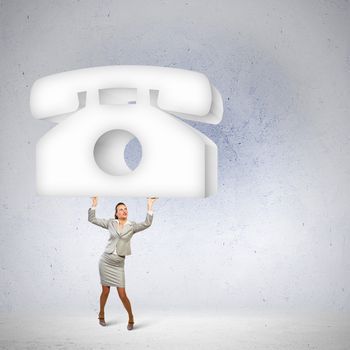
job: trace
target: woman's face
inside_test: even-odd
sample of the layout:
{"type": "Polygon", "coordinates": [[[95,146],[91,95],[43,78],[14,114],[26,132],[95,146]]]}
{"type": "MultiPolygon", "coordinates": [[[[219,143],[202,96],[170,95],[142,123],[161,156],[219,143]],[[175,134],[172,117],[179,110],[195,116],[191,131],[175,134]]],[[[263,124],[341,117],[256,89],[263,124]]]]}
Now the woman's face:
{"type": "Polygon", "coordinates": [[[127,219],[128,214],[128,210],[126,206],[124,205],[120,205],[117,207],[116,214],[119,220],[120,219],[127,219]]]}

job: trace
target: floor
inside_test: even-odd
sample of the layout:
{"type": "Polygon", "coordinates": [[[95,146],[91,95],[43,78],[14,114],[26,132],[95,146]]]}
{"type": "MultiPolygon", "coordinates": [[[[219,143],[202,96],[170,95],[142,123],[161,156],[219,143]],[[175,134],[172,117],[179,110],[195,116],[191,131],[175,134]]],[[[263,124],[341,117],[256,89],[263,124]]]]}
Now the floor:
{"type": "Polygon", "coordinates": [[[253,314],[243,313],[239,314],[194,312],[187,314],[178,311],[156,312],[144,311],[135,318],[135,327],[131,332],[126,329],[127,317],[123,316],[106,318],[107,326],[103,327],[98,324],[97,316],[93,313],[69,315],[64,316],[59,312],[48,314],[0,314],[0,349],[31,349],[35,350],[52,349],[106,349],[111,350],[114,345],[124,349],[198,349],[202,350],[209,349],[267,350],[272,349],[281,350],[287,349],[300,350],[298,349],[350,350],[350,317],[342,315],[308,314],[253,314]]]}

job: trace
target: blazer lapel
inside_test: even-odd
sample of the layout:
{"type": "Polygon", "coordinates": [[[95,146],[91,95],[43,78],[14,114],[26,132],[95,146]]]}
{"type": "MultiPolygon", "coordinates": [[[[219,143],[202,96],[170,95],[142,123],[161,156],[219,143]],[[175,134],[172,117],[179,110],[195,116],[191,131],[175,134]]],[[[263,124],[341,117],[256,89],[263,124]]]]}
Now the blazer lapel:
{"type": "Polygon", "coordinates": [[[112,223],[114,228],[115,234],[115,235],[120,237],[120,233],[118,231],[118,221],[113,221],[112,223]]]}
{"type": "Polygon", "coordinates": [[[120,236],[124,236],[128,234],[130,232],[130,228],[131,224],[128,220],[124,225],[123,228],[120,233],[120,236]]]}
{"type": "Polygon", "coordinates": [[[113,223],[116,233],[119,237],[126,236],[124,235],[128,234],[130,226],[130,222],[128,221],[124,224],[123,228],[119,231],[119,224],[118,220],[117,220],[113,222],[113,223]]]}

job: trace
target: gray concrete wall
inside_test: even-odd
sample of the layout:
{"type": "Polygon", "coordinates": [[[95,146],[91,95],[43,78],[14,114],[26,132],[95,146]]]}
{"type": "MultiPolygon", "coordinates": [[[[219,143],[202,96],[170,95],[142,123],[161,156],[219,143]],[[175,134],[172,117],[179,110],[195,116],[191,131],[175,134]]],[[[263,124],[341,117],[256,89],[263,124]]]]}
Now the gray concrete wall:
{"type": "MultiPolygon", "coordinates": [[[[132,243],[133,255],[126,260],[126,289],[135,307],[238,310],[326,310],[340,312],[350,312],[349,194],[350,188],[349,94],[350,90],[349,9],[349,1],[260,1],[246,0],[228,1],[0,1],[1,35],[1,88],[0,92],[1,120],[1,236],[0,253],[1,275],[0,307],[2,311],[74,308],[97,308],[100,289],[97,263],[108,238],[107,232],[89,223],[86,216],[91,199],[80,197],[38,197],[35,188],[35,143],[52,126],[49,122],[33,120],[29,108],[30,87],[36,79],[53,73],[100,65],[137,64],[176,67],[203,72],[222,93],[225,111],[222,123],[216,126],[198,123],[190,123],[215,141],[219,150],[219,183],[217,195],[206,199],[160,199],[155,206],[155,216],[152,228],[134,237],[132,243]]],[[[127,203],[131,219],[143,220],[146,199],[116,198],[101,198],[97,213],[99,217],[112,217],[115,203],[121,199],[127,203]]]]}

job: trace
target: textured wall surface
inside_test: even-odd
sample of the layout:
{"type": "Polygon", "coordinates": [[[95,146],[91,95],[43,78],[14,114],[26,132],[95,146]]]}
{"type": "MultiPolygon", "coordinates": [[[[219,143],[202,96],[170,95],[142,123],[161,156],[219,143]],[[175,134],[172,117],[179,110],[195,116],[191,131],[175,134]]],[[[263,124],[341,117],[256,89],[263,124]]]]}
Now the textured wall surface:
{"type": "MultiPolygon", "coordinates": [[[[222,123],[216,126],[189,122],[216,142],[219,150],[219,182],[217,195],[204,199],[180,199],[162,198],[156,202],[153,227],[132,238],[132,255],[126,259],[126,290],[135,307],[238,310],[326,310],[340,312],[350,312],[350,259],[349,216],[350,179],[349,98],[350,86],[349,1],[218,0],[214,1],[4,1],[0,1],[1,127],[1,215],[0,256],[1,276],[0,307],[2,311],[74,308],[97,308],[99,293],[98,259],[106,244],[108,233],[87,221],[89,197],[42,197],[35,193],[35,144],[52,126],[51,122],[34,120],[29,111],[29,92],[34,80],[46,75],[86,67],[119,64],[138,64],[176,67],[203,72],[223,95],[225,112],[222,123]]],[[[115,203],[122,199],[129,206],[129,219],[144,220],[146,199],[102,197],[96,214],[100,217],[112,217],[115,203]]]]}

